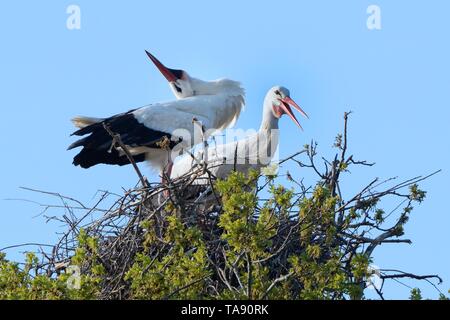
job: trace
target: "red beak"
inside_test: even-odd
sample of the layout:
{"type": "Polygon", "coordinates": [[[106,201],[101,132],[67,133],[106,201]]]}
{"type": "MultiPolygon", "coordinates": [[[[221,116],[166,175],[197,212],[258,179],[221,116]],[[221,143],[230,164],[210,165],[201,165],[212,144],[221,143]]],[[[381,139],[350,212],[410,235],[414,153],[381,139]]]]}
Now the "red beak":
{"type": "Polygon", "coordinates": [[[293,113],[291,107],[289,106],[292,106],[298,110],[301,114],[307,118],[309,118],[308,116],[302,109],[299,105],[288,96],[280,100],[281,102],[281,107],[288,116],[303,130],[303,129],[299,122],[293,113]]]}
{"type": "Polygon", "coordinates": [[[177,79],[181,79],[183,75],[183,71],[181,70],[177,70],[168,68],[162,64],[159,60],[146,50],[146,53],[148,56],[156,66],[158,69],[169,82],[173,82],[177,80],[177,79]]]}

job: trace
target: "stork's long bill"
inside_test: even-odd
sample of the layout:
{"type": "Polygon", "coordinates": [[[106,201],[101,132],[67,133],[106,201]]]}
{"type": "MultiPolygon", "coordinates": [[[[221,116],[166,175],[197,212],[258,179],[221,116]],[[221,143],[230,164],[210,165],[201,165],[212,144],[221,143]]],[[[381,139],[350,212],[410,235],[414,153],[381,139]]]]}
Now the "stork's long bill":
{"type": "Polygon", "coordinates": [[[280,105],[282,109],[299,127],[303,130],[303,129],[298,120],[292,111],[291,107],[289,106],[293,106],[296,109],[304,116],[307,118],[309,118],[305,111],[291,98],[289,96],[285,96],[287,97],[280,99],[280,105]]]}
{"type": "Polygon", "coordinates": [[[169,82],[173,82],[177,80],[182,78],[183,72],[182,70],[172,69],[165,66],[154,56],[149,52],[146,49],[146,53],[148,56],[158,69],[169,82]]]}

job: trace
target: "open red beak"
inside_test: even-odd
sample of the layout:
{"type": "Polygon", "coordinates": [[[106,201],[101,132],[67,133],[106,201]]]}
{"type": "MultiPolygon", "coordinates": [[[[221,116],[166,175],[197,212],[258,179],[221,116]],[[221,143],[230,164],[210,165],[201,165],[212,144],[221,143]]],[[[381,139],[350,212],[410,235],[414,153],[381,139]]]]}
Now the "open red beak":
{"type": "Polygon", "coordinates": [[[156,66],[158,69],[169,82],[173,82],[177,80],[182,78],[183,72],[182,70],[177,70],[168,68],[162,64],[159,60],[146,50],[147,51],[145,51],[148,56],[156,66]]]}
{"type": "Polygon", "coordinates": [[[309,118],[308,116],[302,109],[298,104],[289,97],[284,97],[286,98],[280,99],[281,103],[281,107],[288,116],[303,130],[303,129],[299,122],[293,113],[291,107],[289,106],[293,106],[296,109],[304,116],[307,118],[309,118]]]}

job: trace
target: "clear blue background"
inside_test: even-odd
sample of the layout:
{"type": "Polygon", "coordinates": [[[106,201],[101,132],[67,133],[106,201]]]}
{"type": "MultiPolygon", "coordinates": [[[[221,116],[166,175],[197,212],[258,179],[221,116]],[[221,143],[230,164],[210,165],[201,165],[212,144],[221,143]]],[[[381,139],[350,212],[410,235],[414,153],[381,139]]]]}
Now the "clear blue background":
{"type": "MultiPolygon", "coordinates": [[[[383,268],[396,268],[417,273],[439,273],[446,280],[440,288],[446,293],[450,285],[448,182],[450,99],[450,54],[448,16],[450,5],[449,1],[364,1],[171,1],[81,1],[71,2],[3,1],[0,7],[0,121],[1,173],[0,196],[0,247],[26,242],[53,243],[59,224],[46,224],[42,217],[35,217],[41,210],[34,204],[2,199],[23,198],[44,202],[58,202],[43,196],[20,190],[19,185],[60,192],[91,204],[98,189],[120,192],[121,187],[130,188],[137,180],[132,169],[101,166],[86,171],[71,165],[74,152],[66,151],[73,128],[69,120],[74,115],[106,116],[156,101],[173,99],[167,83],[143,53],[147,48],[169,66],[186,69],[194,76],[204,79],[227,77],[242,81],[247,91],[247,108],[238,121],[237,127],[258,129],[263,96],[272,85],[281,84],[291,89],[292,95],[310,115],[310,121],[301,120],[306,131],[300,132],[288,118],[281,120],[282,133],[281,156],[289,155],[314,138],[326,155],[330,155],[335,134],[341,130],[343,111],[354,110],[350,125],[351,149],[360,159],[375,161],[378,166],[365,170],[358,170],[343,180],[350,190],[355,190],[377,176],[384,178],[395,176],[407,178],[440,169],[444,171],[422,185],[428,192],[427,201],[415,209],[405,234],[414,241],[413,245],[387,245],[375,252],[375,264],[383,268]],[[369,31],[366,26],[366,8],[372,4],[380,5],[382,12],[382,31],[369,31]],[[81,30],[68,30],[66,8],[71,3],[81,7],[81,30]]],[[[394,282],[386,287],[387,298],[408,298],[410,289],[394,282]]],[[[437,298],[437,293],[428,284],[405,281],[410,286],[420,285],[427,297],[437,298]]],[[[8,250],[8,258],[19,259],[22,249],[8,250]]],[[[143,166],[146,175],[156,178],[143,166]]],[[[303,172],[292,172],[298,177],[303,172]]]]}

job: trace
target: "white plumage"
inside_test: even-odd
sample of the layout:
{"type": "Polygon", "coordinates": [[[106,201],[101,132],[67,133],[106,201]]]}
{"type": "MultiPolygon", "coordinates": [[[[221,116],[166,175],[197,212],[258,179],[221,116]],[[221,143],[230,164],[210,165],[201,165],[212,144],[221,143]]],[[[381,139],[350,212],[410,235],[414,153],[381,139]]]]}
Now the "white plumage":
{"type": "Polygon", "coordinates": [[[139,122],[150,128],[157,130],[171,133],[178,129],[185,129],[192,130],[193,126],[192,122],[194,117],[203,123],[206,129],[213,129],[220,130],[232,125],[239,116],[244,104],[244,92],[239,83],[228,79],[215,81],[210,83],[211,89],[215,87],[212,94],[206,95],[198,95],[173,101],[152,104],[133,111],[134,115],[139,122]]]}

